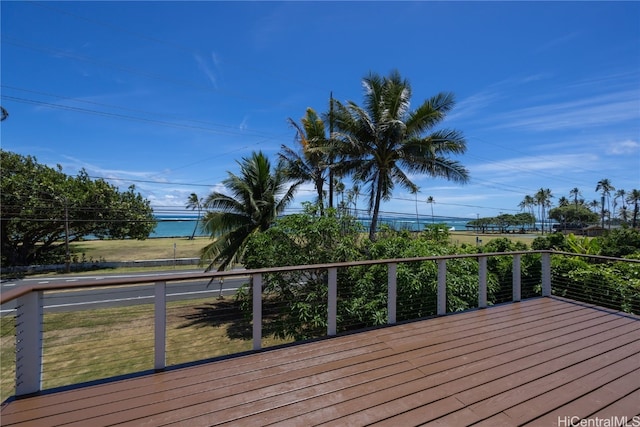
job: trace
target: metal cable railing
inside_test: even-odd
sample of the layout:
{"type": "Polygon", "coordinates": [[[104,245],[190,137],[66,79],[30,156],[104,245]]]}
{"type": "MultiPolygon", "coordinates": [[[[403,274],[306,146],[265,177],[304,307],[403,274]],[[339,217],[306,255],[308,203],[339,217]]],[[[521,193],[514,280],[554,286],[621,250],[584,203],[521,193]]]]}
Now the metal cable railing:
{"type": "Polygon", "coordinates": [[[219,272],[179,274],[50,285],[33,285],[2,295],[2,400],[13,394],[23,395],[57,387],[154,370],[311,338],[324,337],[376,326],[414,320],[539,296],[559,296],[637,314],[640,310],[640,260],[625,260],[543,251],[456,255],[219,272]],[[185,293],[186,286],[195,281],[198,291],[185,293]]]}

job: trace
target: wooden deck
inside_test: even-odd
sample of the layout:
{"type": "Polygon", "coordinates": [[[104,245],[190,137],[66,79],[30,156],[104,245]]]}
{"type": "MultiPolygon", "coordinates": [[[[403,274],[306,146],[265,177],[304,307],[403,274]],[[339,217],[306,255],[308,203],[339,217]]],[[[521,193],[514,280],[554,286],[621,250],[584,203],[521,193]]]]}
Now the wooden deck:
{"type": "Polygon", "coordinates": [[[617,420],[640,415],[640,319],[554,298],[540,298],[532,300],[343,336],[145,376],[13,401],[2,407],[1,424],[24,426],[95,426],[118,425],[141,426],[182,425],[191,427],[218,425],[263,426],[358,426],[362,425],[391,426],[429,425],[458,426],[474,424],[493,426],[529,425],[542,426],[569,426],[579,418],[617,420]]]}

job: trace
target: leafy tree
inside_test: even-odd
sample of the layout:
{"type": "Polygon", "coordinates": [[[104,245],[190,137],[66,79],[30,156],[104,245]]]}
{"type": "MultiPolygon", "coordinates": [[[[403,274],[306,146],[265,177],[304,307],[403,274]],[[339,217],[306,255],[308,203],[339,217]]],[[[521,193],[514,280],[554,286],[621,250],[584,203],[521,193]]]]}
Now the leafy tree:
{"type": "Polygon", "coordinates": [[[90,235],[99,238],[109,238],[118,239],[129,238],[146,239],[156,226],[151,205],[131,186],[124,193],[102,179],[92,180],[83,169],[76,177],[64,174],[61,167],[53,168],[38,163],[36,158],[0,150],[2,174],[0,180],[1,219],[0,224],[2,259],[3,265],[23,265],[59,262],[65,258],[68,263],[68,242],[76,241],[90,235]]]}
{"type": "Polygon", "coordinates": [[[214,265],[219,263],[219,271],[223,270],[231,263],[238,262],[242,259],[247,239],[254,233],[267,230],[293,199],[298,183],[290,185],[281,163],[272,169],[270,161],[262,152],[254,152],[250,157],[244,158],[238,163],[241,169],[239,175],[228,172],[229,177],[222,182],[230,194],[215,191],[205,198],[204,206],[209,210],[204,217],[204,227],[214,240],[201,250],[201,261],[212,260],[205,271],[210,271],[214,265]]]}
{"type": "Polygon", "coordinates": [[[203,207],[203,200],[195,193],[191,193],[187,201],[186,208],[193,210],[197,210],[198,212],[196,223],[194,226],[194,229],[190,238],[190,240],[193,240],[195,236],[201,216],[201,212],[203,207]]]}
{"type": "MultiPolygon", "coordinates": [[[[281,217],[266,231],[251,235],[247,242],[244,264],[247,268],[262,268],[293,265],[305,265],[356,260],[362,257],[358,241],[362,226],[354,219],[346,222],[344,218],[337,218],[335,209],[329,209],[325,216],[310,215],[311,209],[304,214],[294,214],[281,217]]],[[[327,311],[327,278],[326,269],[289,272],[285,274],[269,274],[264,276],[265,312],[270,320],[265,331],[281,338],[292,336],[299,340],[323,335],[326,331],[327,311]]],[[[242,306],[249,313],[251,305],[251,289],[244,288],[237,294],[242,306]]],[[[339,286],[339,298],[344,299],[350,290],[349,286],[339,286]]]]}
{"type": "Polygon", "coordinates": [[[609,230],[605,235],[599,237],[600,253],[602,255],[616,257],[622,257],[640,253],[640,231],[623,226],[622,228],[609,230]]]}
{"type": "Polygon", "coordinates": [[[564,228],[574,229],[577,228],[581,228],[591,223],[597,222],[599,216],[583,205],[577,205],[575,206],[561,206],[551,209],[548,214],[549,218],[553,219],[561,223],[564,228]]]}
{"type": "Polygon", "coordinates": [[[325,124],[313,109],[308,108],[299,125],[292,119],[288,120],[296,131],[296,141],[300,146],[300,151],[282,145],[279,157],[283,161],[285,174],[296,183],[311,182],[315,186],[317,197],[317,205],[322,216],[324,208],[323,187],[327,179],[329,160],[326,153],[328,141],[325,135],[325,124]]]}
{"type": "Polygon", "coordinates": [[[389,199],[396,183],[413,193],[418,189],[405,172],[429,175],[463,183],[468,181],[468,171],[458,162],[446,157],[452,154],[463,154],[466,150],[466,143],[460,131],[446,129],[429,132],[442,121],[455,104],[453,94],[441,93],[425,101],[414,110],[410,110],[411,85],[395,70],[386,78],[373,73],[363,79],[365,93],[363,108],[350,100],[346,105],[336,101],[333,110],[334,123],[342,140],[341,150],[344,157],[340,165],[344,172],[352,173],[355,181],[368,184],[369,211],[373,213],[368,237],[374,241],[377,227],[381,201],[389,199]]]}

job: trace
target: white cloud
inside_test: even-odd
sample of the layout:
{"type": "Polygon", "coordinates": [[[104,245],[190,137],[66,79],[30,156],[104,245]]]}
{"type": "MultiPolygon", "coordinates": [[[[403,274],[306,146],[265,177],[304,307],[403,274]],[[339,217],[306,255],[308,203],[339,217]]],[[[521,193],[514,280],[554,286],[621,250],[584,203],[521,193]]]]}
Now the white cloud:
{"type": "MultiPolygon", "coordinates": [[[[213,71],[202,57],[198,54],[194,54],[194,58],[198,64],[199,69],[203,72],[210,82],[215,89],[217,89],[217,78],[213,71]]],[[[215,65],[217,59],[214,53],[212,58],[215,65]]]]}
{"type": "Polygon", "coordinates": [[[630,120],[640,120],[639,98],[640,94],[637,90],[626,91],[583,98],[573,101],[552,103],[525,108],[502,114],[496,115],[495,120],[500,122],[492,127],[498,129],[505,128],[517,128],[538,131],[550,131],[564,129],[582,129],[589,127],[614,124],[630,120]]]}
{"type": "Polygon", "coordinates": [[[623,140],[625,141],[620,141],[609,144],[606,150],[606,153],[612,155],[625,155],[634,153],[640,151],[640,145],[637,141],[629,140],[623,140]]]}
{"type": "Polygon", "coordinates": [[[506,174],[551,171],[556,171],[561,168],[565,170],[572,168],[583,168],[587,165],[597,161],[598,157],[592,154],[585,153],[583,154],[560,154],[549,157],[535,156],[528,156],[508,159],[500,161],[492,161],[469,166],[472,177],[475,174],[506,174]]]}

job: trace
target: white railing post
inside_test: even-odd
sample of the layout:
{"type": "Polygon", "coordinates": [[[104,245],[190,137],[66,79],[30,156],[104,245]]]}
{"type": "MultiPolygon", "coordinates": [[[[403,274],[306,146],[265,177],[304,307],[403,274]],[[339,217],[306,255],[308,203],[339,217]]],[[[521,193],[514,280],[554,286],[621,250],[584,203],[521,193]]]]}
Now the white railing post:
{"type": "Polygon", "coordinates": [[[253,349],[257,350],[261,349],[262,335],[262,273],[257,273],[252,276],[253,284],[253,349]]]}
{"type": "Polygon", "coordinates": [[[33,291],[17,299],[16,334],[16,385],[15,390],[16,396],[20,396],[35,393],[41,390],[42,376],[43,332],[43,296],[41,291],[33,291]]]}
{"type": "Polygon", "coordinates": [[[517,302],[521,301],[521,255],[516,253],[513,257],[512,280],[512,296],[513,302],[517,302]]]}
{"type": "Polygon", "coordinates": [[[437,259],[438,269],[438,273],[437,296],[437,315],[445,315],[447,311],[446,286],[446,274],[447,270],[446,265],[446,259],[437,259]]]}
{"type": "Polygon", "coordinates": [[[388,269],[388,311],[388,324],[395,324],[397,316],[397,263],[387,263],[388,269]]]}
{"type": "Polygon", "coordinates": [[[542,286],[542,296],[551,296],[551,263],[550,258],[551,254],[547,252],[541,254],[541,264],[542,272],[541,270],[542,286]]]}
{"type": "Polygon", "coordinates": [[[327,333],[330,337],[336,335],[337,331],[337,268],[333,267],[328,269],[328,322],[327,333]]]}
{"type": "Polygon", "coordinates": [[[482,255],[479,259],[479,283],[478,306],[480,308],[487,308],[487,257],[482,255]]]}
{"type": "Polygon", "coordinates": [[[154,347],[154,370],[163,370],[166,366],[166,282],[155,282],[154,315],[154,332],[155,336],[154,347]]]}

